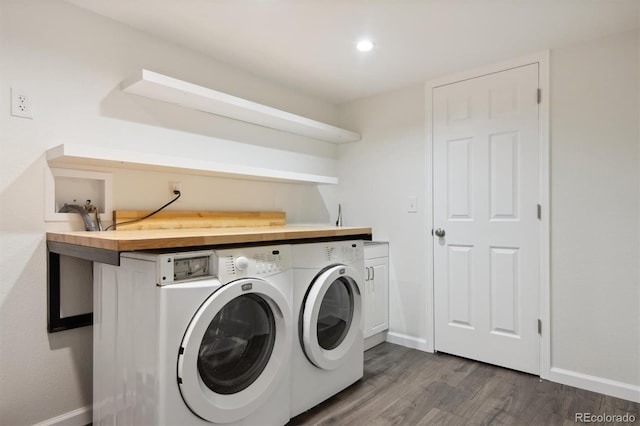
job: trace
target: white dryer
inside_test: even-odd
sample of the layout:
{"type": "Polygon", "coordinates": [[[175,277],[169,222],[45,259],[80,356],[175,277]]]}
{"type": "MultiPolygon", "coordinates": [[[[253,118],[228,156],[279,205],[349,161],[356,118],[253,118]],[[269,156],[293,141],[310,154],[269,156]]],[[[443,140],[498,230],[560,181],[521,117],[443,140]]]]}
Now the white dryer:
{"type": "Polygon", "coordinates": [[[332,242],[292,245],[293,261],[293,287],[294,319],[297,323],[298,336],[293,340],[290,413],[293,417],[317,405],[363,377],[363,342],[362,305],[364,261],[363,241],[340,241],[332,242]]]}
{"type": "Polygon", "coordinates": [[[291,343],[294,330],[292,319],[292,278],[290,245],[176,253],[123,252],[120,267],[101,264],[95,265],[94,324],[94,398],[93,425],[127,425],[283,425],[289,421],[291,343]]]}

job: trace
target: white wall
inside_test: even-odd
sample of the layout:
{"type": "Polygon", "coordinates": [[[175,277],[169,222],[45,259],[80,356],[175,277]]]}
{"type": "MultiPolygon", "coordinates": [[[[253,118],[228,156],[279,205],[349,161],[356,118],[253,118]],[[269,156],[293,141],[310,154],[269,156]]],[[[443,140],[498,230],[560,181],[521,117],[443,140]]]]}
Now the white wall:
{"type": "Polygon", "coordinates": [[[634,32],[552,51],[551,60],[552,110],[551,131],[551,228],[552,260],[551,264],[552,366],[630,384],[640,385],[640,285],[639,242],[640,209],[638,193],[640,189],[638,99],[639,74],[638,67],[638,34],[634,32]]]}
{"type": "MultiPolygon", "coordinates": [[[[270,83],[180,47],[162,41],[57,0],[1,0],[0,11],[0,237],[0,424],[32,424],[91,404],[92,331],[90,327],[48,335],[46,331],[47,296],[45,230],[60,226],[44,222],[45,149],[66,142],[153,152],[335,176],[337,168],[335,145],[124,94],[118,88],[120,81],[144,67],[316,119],[335,124],[338,115],[334,107],[270,83]],[[31,96],[34,120],[9,116],[9,87],[19,88],[31,96]]],[[[183,195],[175,209],[246,210],[269,209],[286,211],[289,222],[328,222],[335,209],[333,188],[115,170],[113,176],[115,209],[151,209],[166,202],[169,181],[181,180],[183,195]]]]}
{"type": "MultiPolygon", "coordinates": [[[[640,282],[639,267],[640,187],[638,100],[638,33],[634,32],[552,51],[551,62],[551,244],[552,367],[621,384],[640,385],[640,282]]],[[[344,204],[347,223],[364,223],[373,225],[375,239],[390,240],[390,284],[391,302],[390,333],[393,339],[418,346],[427,340],[426,330],[433,325],[424,316],[426,275],[432,272],[425,269],[426,246],[431,240],[425,216],[425,172],[424,87],[419,85],[347,104],[341,107],[342,125],[362,129],[363,140],[340,148],[340,184],[338,198],[344,204]],[[418,214],[406,213],[407,195],[419,195],[418,214]]]]}
{"type": "Polygon", "coordinates": [[[342,122],[358,129],[362,134],[362,141],[341,146],[339,154],[340,160],[338,199],[343,208],[344,225],[365,224],[373,228],[374,239],[390,242],[390,302],[390,336],[396,341],[415,347],[421,347],[425,344],[427,321],[424,310],[426,277],[426,209],[430,207],[425,203],[426,183],[425,168],[426,164],[424,86],[420,84],[390,93],[346,104],[341,109],[342,122]],[[417,196],[418,213],[408,213],[408,196],[417,196]]]}

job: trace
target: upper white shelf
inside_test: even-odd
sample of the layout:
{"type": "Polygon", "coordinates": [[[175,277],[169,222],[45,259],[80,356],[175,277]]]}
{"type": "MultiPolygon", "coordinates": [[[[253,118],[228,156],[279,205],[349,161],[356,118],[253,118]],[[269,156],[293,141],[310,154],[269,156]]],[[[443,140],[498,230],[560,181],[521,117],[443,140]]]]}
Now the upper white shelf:
{"type": "Polygon", "coordinates": [[[359,141],[361,137],[358,133],[343,129],[274,108],[240,98],[221,92],[143,69],[139,73],[121,83],[121,89],[125,92],[180,105],[190,108],[296,134],[334,143],[341,143],[359,141]]]}
{"type": "Polygon", "coordinates": [[[125,168],[139,170],[169,171],[188,174],[246,179],[266,181],[311,184],[338,184],[338,177],[315,175],[302,173],[229,164],[197,159],[130,151],[116,150],[77,144],[63,144],[47,150],[46,155],[48,163],[52,166],[63,167],[90,165],[95,166],[125,168]]]}

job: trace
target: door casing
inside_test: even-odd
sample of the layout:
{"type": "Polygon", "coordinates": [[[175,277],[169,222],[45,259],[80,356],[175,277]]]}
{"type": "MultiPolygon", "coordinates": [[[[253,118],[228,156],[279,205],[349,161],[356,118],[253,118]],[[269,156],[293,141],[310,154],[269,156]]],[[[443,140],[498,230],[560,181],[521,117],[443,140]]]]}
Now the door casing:
{"type": "MultiPolygon", "coordinates": [[[[427,204],[433,206],[434,197],[433,190],[433,135],[432,116],[433,112],[432,95],[434,89],[441,86],[475,78],[535,63],[539,63],[539,87],[541,91],[541,98],[539,106],[539,190],[538,199],[541,207],[539,269],[539,317],[542,324],[540,344],[540,377],[548,378],[550,370],[550,253],[550,175],[549,101],[550,93],[549,75],[550,59],[549,50],[443,77],[438,79],[428,81],[425,86],[426,160],[427,191],[426,196],[427,204]]],[[[433,226],[433,208],[426,211],[426,222],[431,226],[426,231],[426,248],[427,258],[426,267],[427,287],[425,305],[426,318],[431,322],[427,327],[427,351],[434,352],[435,325],[434,312],[434,259],[432,230],[433,226]]]]}

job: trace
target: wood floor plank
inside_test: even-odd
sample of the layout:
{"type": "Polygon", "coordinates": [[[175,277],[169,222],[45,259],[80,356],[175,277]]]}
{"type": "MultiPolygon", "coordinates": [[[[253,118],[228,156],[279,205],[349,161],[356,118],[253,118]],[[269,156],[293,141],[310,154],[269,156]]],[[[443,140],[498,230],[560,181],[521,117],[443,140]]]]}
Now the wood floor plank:
{"type": "Polygon", "coordinates": [[[434,425],[461,426],[468,424],[468,420],[463,418],[447,412],[440,410],[436,408],[433,408],[422,418],[420,422],[414,424],[425,425],[434,425]]]}
{"type": "Polygon", "coordinates": [[[365,352],[365,369],[363,379],[323,403],[289,421],[289,426],[306,425],[355,425],[378,426],[401,425],[500,425],[564,426],[575,425],[575,414],[580,413],[634,415],[636,424],[640,424],[640,404],[542,380],[535,376],[445,354],[431,354],[387,343],[383,343],[365,352]]]}

